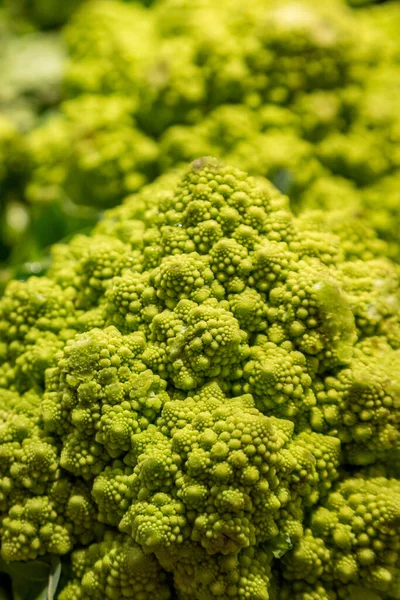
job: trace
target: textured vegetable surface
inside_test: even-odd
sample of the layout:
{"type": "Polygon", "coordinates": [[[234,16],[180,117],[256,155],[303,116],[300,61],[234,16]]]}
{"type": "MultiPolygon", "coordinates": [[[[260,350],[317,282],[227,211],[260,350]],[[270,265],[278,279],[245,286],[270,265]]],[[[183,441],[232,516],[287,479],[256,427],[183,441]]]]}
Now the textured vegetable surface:
{"type": "Polygon", "coordinates": [[[320,2],[313,0],[254,0],[246,3],[235,0],[158,0],[154,2],[123,2],[119,0],[71,0],[62,6],[55,0],[5,0],[7,20],[0,12],[0,34],[6,33],[0,60],[3,84],[0,93],[0,181],[1,200],[0,260],[8,259],[19,275],[44,269],[49,244],[93,225],[103,209],[120,203],[125,195],[135,192],[164,172],[204,155],[214,155],[254,175],[266,176],[289,198],[296,213],[320,207],[347,209],[349,220],[355,215],[388,243],[387,254],[399,262],[399,162],[400,44],[400,4],[396,2],[375,3],[361,0],[320,2]],[[29,33],[32,23],[46,31],[29,33]]]}
{"type": "Polygon", "coordinates": [[[390,600],[399,598],[400,567],[399,400],[400,316],[399,267],[385,257],[385,245],[337,211],[294,217],[287,201],[267,180],[249,178],[246,173],[210,158],[201,158],[185,169],[165,175],[106,214],[91,234],[54,247],[52,263],[46,277],[11,282],[0,302],[1,363],[0,372],[0,491],[2,558],[13,563],[58,555],[70,566],[58,589],[58,600],[109,598],[199,599],[222,598],[325,600],[364,598],[390,600]]]}

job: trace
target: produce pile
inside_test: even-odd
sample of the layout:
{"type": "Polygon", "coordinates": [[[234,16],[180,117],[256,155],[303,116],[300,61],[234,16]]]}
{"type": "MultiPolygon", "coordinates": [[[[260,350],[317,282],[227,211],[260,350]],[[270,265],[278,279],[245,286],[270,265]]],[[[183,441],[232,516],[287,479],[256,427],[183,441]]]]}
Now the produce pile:
{"type": "Polygon", "coordinates": [[[0,51],[3,83],[0,95],[0,189],[1,195],[0,280],[46,270],[50,244],[79,230],[90,229],[104,208],[114,205],[172,167],[206,155],[214,155],[250,173],[267,177],[290,199],[295,212],[324,207],[347,212],[345,219],[356,217],[388,244],[387,254],[398,261],[400,254],[397,232],[400,226],[399,166],[400,10],[399,2],[374,3],[337,0],[322,3],[315,0],[255,0],[245,3],[234,0],[159,0],[155,2],[124,2],[116,0],[76,0],[61,4],[56,0],[4,0],[5,7],[0,15],[0,33],[6,42],[0,51]]]}
{"type": "Polygon", "coordinates": [[[0,60],[12,65],[13,48],[22,48],[9,73],[10,85],[0,102],[4,114],[0,137],[5,279],[14,267],[17,277],[8,283],[0,302],[0,600],[231,600],[400,600],[400,151],[400,56],[398,3],[334,2],[255,0],[245,3],[234,0],[157,0],[154,4],[95,0],[67,3],[68,14],[55,10],[56,2],[9,2],[2,11],[9,44],[0,60]],[[54,59],[52,72],[48,63],[42,78],[18,79],[18,67],[34,46],[54,59]],[[30,275],[13,266],[21,259],[30,275]]]}

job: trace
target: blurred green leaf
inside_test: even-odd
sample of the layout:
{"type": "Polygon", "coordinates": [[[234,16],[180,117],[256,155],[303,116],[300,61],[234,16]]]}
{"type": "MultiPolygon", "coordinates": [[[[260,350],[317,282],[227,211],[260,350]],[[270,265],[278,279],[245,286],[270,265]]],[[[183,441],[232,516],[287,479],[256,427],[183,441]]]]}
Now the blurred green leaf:
{"type": "Polygon", "coordinates": [[[280,192],[284,194],[289,194],[294,180],[294,174],[287,169],[280,169],[271,177],[271,181],[280,192]]]}
{"type": "Polygon", "coordinates": [[[25,562],[8,562],[0,557],[0,571],[9,575],[11,579],[12,586],[13,600],[54,600],[61,573],[61,562],[58,556],[51,555],[37,560],[25,562]]]}

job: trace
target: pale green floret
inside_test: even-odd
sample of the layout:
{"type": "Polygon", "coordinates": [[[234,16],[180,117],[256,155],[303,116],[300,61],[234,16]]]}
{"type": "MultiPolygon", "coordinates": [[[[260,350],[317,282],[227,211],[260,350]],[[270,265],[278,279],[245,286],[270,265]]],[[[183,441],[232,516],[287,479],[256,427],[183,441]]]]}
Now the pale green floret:
{"type": "Polygon", "coordinates": [[[400,491],[398,479],[372,478],[366,480],[361,477],[347,479],[337,485],[335,489],[328,497],[323,506],[314,511],[311,521],[311,527],[306,533],[304,537],[284,559],[284,578],[306,582],[314,587],[321,580],[327,582],[329,588],[336,591],[339,598],[354,597],[356,587],[360,595],[363,588],[365,597],[398,597],[398,553],[399,549],[398,528],[400,517],[400,491]]]}
{"type": "Polygon", "coordinates": [[[400,358],[398,350],[393,350],[385,341],[378,338],[370,338],[355,349],[354,357],[349,366],[321,381],[316,381],[314,390],[317,402],[311,413],[311,425],[315,430],[329,433],[340,438],[348,462],[357,465],[366,465],[381,461],[389,464],[398,460],[400,448],[400,405],[399,401],[400,385],[398,367],[400,358]]]}
{"type": "Polygon", "coordinates": [[[193,544],[184,544],[179,549],[159,554],[159,559],[162,566],[169,571],[174,570],[174,586],[182,592],[182,598],[205,600],[209,599],[222,600],[226,598],[239,598],[263,600],[269,600],[272,579],[271,570],[272,554],[261,546],[244,549],[240,552],[226,556],[220,555],[216,557],[208,555],[201,546],[193,544]]]}
{"type": "Polygon", "coordinates": [[[83,549],[78,549],[72,553],[72,575],[68,584],[59,595],[59,600],[101,600],[105,598],[116,600],[120,598],[131,598],[137,600],[168,600],[172,597],[165,573],[154,558],[144,554],[140,547],[129,537],[111,531],[107,531],[102,541],[91,545],[83,549]]]}
{"type": "Polygon", "coordinates": [[[155,420],[168,396],[165,390],[165,382],[146,368],[140,357],[145,347],[145,337],[138,332],[123,337],[115,327],[111,326],[103,330],[94,329],[87,333],[81,334],[66,344],[63,354],[59,358],[58,367],[47,371],[47,390],[43,399],[43,420],[47,430],[68,437],[61,456],[62,465],[76,474],[87,476],[91,473],[96,474],[101,470],[101,463],[130,450],[130,439],[132,434],[140,432],[155,420]],[[72,451],[77,452],[80,446],[81,458],[71,455],[72,451]]]}

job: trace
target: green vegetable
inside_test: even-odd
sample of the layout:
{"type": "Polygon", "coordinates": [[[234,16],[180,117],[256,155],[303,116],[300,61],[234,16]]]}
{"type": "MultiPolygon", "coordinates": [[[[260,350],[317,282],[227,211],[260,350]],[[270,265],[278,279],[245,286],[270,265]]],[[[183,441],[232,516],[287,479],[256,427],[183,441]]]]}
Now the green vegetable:
{"type": "MultiPolygon", "coordinates": [[[[135,3],[105,0],[83,3],[64,28],[69,57],[65,80],[66,100],[60,104],[58,112],[48,122],[35,128],[26,141],[32,164],[25,193],[29,203],[52,202],[67,195],[72,201],[105,207],[119,203],[124,194],[134,191],[174,166],[181,165],[201,155],[214,155],[252,174],[269,177],[282,192],[289,194],[296,213],[321,200],[314,197],[314,186],[345,179],[347,207],[389,243],[388,252],[397,260],[400,255],[397,241],[398,205],[398,110],[400,79],[397,27],[389,28],[387,21],[398,23],[398,10],[389,3],[379,9],[377,26],[374,13],[349,11],[342,0],[337,0],[326,7],[307,0],[240,3],[224,2],[181,2],[161,0],[148,9],[135,3]],[[380,199],[377,211],[375,198],[377,188],[380,199]],[[379,194],[382,184],[389,193],[379,194]]],[[[331,209],[338,202],[336,198],[322,198],[331,209]]]]}
{"type": "Polygon", "coordinates": [[[318,3],[311,0],[254,0],[249,3],[227,0],[128,2],[117,0],[93,0],[65,2],[62,8],[53,0],[6,0],[0,28],[5,40],[0,55],[3,84],[0,94],[0,112],[14,130],[11,155],[4,156],[2,130],[0,136],[2,222],[17,204],[25,213],[25,226],[17,231],[7,226],[1,231],[0,258],[11,262],[2,269],[2,279],[22,270],[24,262],[47,260],[48,249],[34,223],[36,212],[57,214],[51,244],[93,222],[70,218],[71,205],[88,205],[100,210],[120,203],[123,198],[170,169],[204,155],[214,155],[254,175],[266,176],[289,197],[296,214],[323,205],[331,210],[339,204],[387,243],[387,255],[399,262],[399,130],[400,48],[399,43],[400,11],[398,2],[375,3],[352,11],[345,0],[318,3]],[[42,29],[58,27],[58,31],[32,31],[35,26],[42,29]]]}
{"type": "Polygon", "coordinates": [[[203,600],[213,598],[324,600],[365,597],[392,600],[398,597],[400,570],[400,408],[399,404],[400,314],[399,267],[385,256],[386,249],[369,229],[363,248],[365,230],[345,212],[317,212],[297,217],[290,212],[288,201],[268,180],[254,178],[213,158],[199,158],[189,167],[165,175],[105,214],[92,233],[55,246],[47,275],[10,283],[0,303],[0,464],[1,554],[12,569],[50,555],[67,557],[70,567],[61,576],[58,600],[121,598],[203,600]]]}

